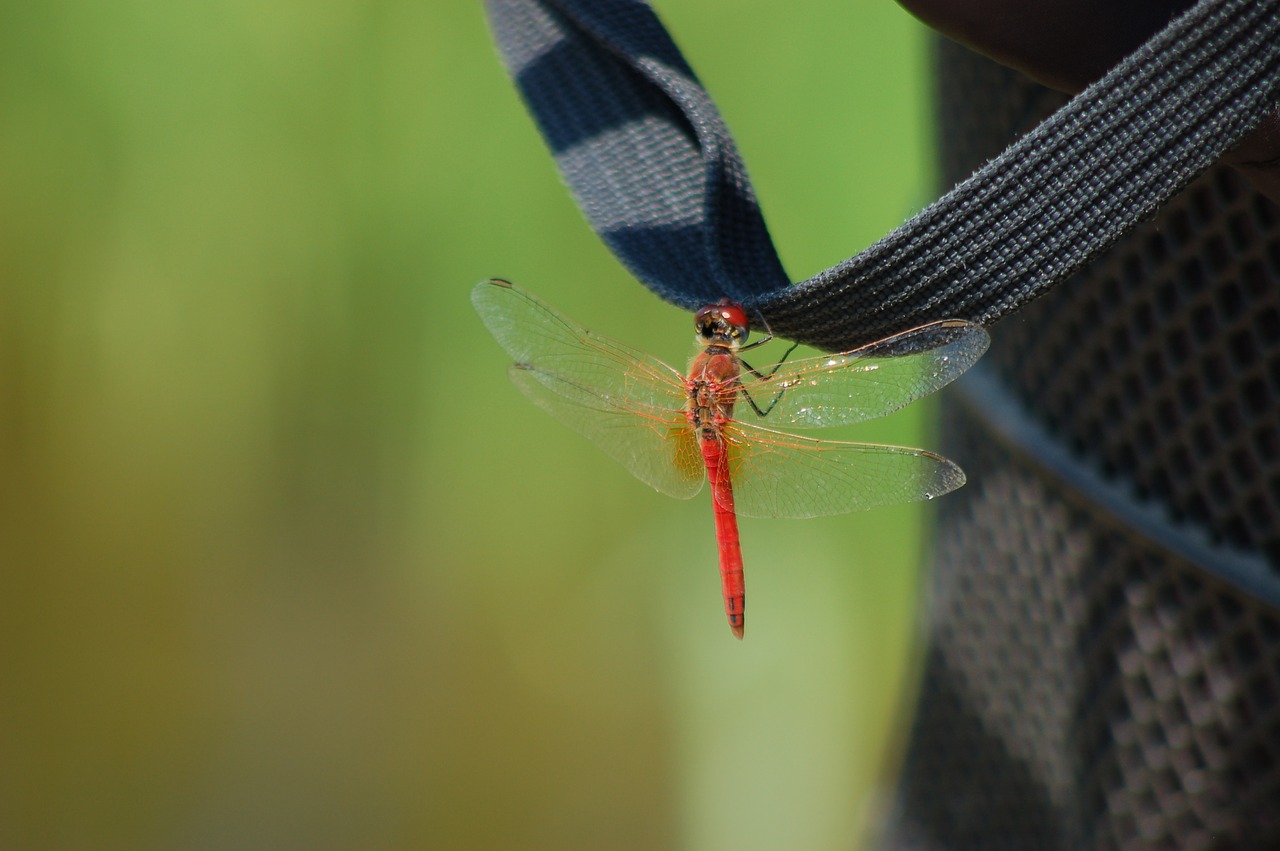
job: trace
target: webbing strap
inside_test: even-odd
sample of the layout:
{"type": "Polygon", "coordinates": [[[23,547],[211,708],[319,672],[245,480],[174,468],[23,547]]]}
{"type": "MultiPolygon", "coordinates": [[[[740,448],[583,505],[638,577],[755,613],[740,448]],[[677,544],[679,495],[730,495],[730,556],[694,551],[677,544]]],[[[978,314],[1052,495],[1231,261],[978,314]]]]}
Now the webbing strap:
{"type": "Polygon", "coordinates": [[[928,321],[956,317],[989,324],[1043,293],[1110,246],[1216,161],[1280,100],[1280,0],[1202,0],[996,159],[872,247],[792,287],[772,245],[740,156],[714,104],[647,3],[637,0],[487,0],[490,19],[502,54],[572,191],[596,231],[641,281],[664,299],[691,310],[727,295],[764,314],[776,334],[828,349],[846,349],[928,321]]]}

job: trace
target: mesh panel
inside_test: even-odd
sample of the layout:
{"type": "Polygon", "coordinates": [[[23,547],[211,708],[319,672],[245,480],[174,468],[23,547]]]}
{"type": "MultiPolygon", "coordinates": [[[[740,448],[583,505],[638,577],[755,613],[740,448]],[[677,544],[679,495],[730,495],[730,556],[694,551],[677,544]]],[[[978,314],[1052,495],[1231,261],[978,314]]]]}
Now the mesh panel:
{"type": "Polygon", "coordinates": [[[1160,501],[1175,521],[1204,529],[1215,543],[1265,555],[1273,566],[1280,566],[1280,316],[1280,211],[1224,168],[1195,183],[1170,208],[1089,273],[1024,311],[1026,322],[1005,322],[997,333],[1005,340],[992,361],[1024,403],[1034,407],[1045,425],[1107,473],[1130,480],[1139,499],[1160,501]]]}
{"type": "MultiPolygon", "coordinates": [[[[1259,848],[1280,843],[1280,611],[1223,580],[1213,554],[1251,560],[1265,584],[1280,579],[1280,213],[1226,169],[1208,174],[1090,269],[997,327],[984,369],[1071,461],[1096,473],[1169,530],[1169,536],[1144,534],[993,429],[988,404],[955,405],[947,414],[948,451],[970,474],[970,485],[942,505],[931,645],[900,795],[900,814],[885,845],[892,848],[1259,848]],[[1175,549],[1178,540],[1204,541],[1195,553],[1175,549]]],[[[968,52],[945,44],[940,50],[941,133],[948,179],[960,179],[1055,107],[1061,99],[968,52]]]]}
{"type": "Polygon", "coordinates": [[[967,500],[946,500],[940,531],[933,637],[901,798],[905,816],[892,848],[1262,848],[1280,837],[1280,621],[1275,611],[1142,539],[1136,539],[1091,506],[1065,498],[1028,460],[992,441],[982,424],[962,410],[950,412],[946,423],[953,456],[962,458],[971,474],[967,500]]]}

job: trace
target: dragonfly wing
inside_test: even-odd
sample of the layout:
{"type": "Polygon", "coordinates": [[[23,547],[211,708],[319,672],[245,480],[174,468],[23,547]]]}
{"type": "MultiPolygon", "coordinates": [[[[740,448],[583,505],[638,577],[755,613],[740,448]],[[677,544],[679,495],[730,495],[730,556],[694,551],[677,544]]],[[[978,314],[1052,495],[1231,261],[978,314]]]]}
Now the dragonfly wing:
{"type": "Polygon", "coordinates": [[[694,433],[681,411],[663,411],[645,406],[625,407],[617,398],[602,394],[594,388],[575,384],[561,374],[522,364],[514,364],[509,371],[514,384],[539,407],[573,430],[588,438],[642,481],[664,494],[684,499],[691,498],[699,491],[705,477],[702,459],[697,447],[694,433]]]}
{"type": "MultiPolygon", "coordinates": [[[[760,379],[745,371],[742,379],[743,389],[761,410],[766,410],[769,424],[803,427],[823,427],[849,424],[885,416],[945,386],[969,369],[987,349],[990,337],[981,325],[961,320],[947,320],[922,326],[845,353],[808,358],[783,364],[773,375],[760,379]]],[[[737,416],[750,416],[751,407],[741,404],[737,416]]]]}
{"type": "Polygon", "coordinates": [[[903,447],[821,440],[783,433],[738,422],[726,425],[725,430],[736,512],[746,517],[803,518],[842,514],[878,506],[906,503],[940,496],[965,484],[965,474],[955,463],[925,450],[903,447]]]}
{"type": "Polygon", "coordinates": [[[565,383],[552,379],[549,388],[574,386],[588,388],[604,399],[616,399],[621,406],[636,404],[664,410],[683,409],[686,398],[683,376],[673,368],[648,354],[592,332],[564,316],[532,295],[505,281],[491,280],[476,285],[472,292],[472,303],[487,328],[518,365],[535,367],[539,374],[562,377],[565,383]]]}
{"type": "Polygon", "coordinates": [[[671,367],[642,352],[593,333],[565,317],[530,294],[506,282],[497,280],[480,283],[472,290],[472,303],[487,327],[515,362],[509,371],[513,382],[537,405],[574,430],[590,439],[644,482],[664,493],[681,498],[691,498],[700,488],[704,476],[702,462],[684,412],[686,393],[683,377],[671,367]]]}

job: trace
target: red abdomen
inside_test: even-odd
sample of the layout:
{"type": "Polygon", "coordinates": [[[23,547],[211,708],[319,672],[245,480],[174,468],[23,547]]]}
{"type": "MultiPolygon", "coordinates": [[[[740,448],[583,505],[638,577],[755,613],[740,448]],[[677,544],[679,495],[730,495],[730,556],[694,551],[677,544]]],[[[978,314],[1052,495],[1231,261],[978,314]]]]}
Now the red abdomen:
{"type": "Polygon", "coordinates": [[[723,598],[728,621],[735,637],[742,639],[745,626],[745,585],[742,559],[733,501],[732,487],[724,444],[720,439],[705,439],[700,442],[711,488],[718,546],[723,598]]]}
{"type": "Polygon", "coordinates": [[[716,347],[710,347],[693,360],[688,381],[689,403],[688,418],[697,435],[706,468],[712,496],[726,614],[735,637],[742,639],[745,623],[745,590],[743,568],[726,445],[722,429],[731,419],[738,391],[739,362],[732,354],[716,347]]]}

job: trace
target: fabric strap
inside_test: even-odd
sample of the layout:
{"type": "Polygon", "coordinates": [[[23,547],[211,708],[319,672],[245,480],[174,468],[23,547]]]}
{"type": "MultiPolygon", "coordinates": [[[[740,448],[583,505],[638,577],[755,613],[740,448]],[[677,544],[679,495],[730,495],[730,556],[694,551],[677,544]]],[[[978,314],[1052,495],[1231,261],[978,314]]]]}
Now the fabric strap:
{"type": "Polygon", "coordinates": [[[990,324],[1043,293],[1105,250],[1220,158],[1280,100],[1280,0],[1201,0],[1054,115],[907,223],[858,255],[793,286],[777,257],[741,158],[715,105],[651,8],[641,0],[486,0],[499,48],[574,195],[594,229],[642,282],[664,299],[691,310],[727,295],[766,317],[774,333],[830,350],[844,350],[935,319],[960,318],[990,324]]]}

